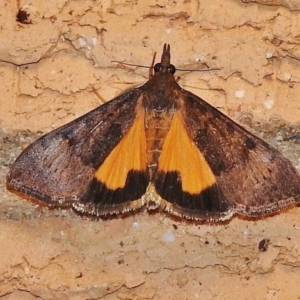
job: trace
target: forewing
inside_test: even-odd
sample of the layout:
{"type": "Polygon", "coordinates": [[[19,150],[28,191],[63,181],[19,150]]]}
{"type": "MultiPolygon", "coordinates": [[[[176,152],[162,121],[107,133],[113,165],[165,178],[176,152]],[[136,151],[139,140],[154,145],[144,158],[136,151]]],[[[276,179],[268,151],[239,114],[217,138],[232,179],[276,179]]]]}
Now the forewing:
{"type": "Polygon", "coordinates": [[[96,170],[102,164],[109,153],[113,150],[133,124],[136,116],[136,107],[141,93],[139,89],[135,89],[118,97],[75,120],[45,135],[36,141],[24,150],[12,166],[7,178],[7,185],[9,189],[26,195],[27,197],[43,201],[51,205],[67,205],[79,201],[86,192],[92,181],[96,170]]]}
{"type": "Polygon", "coordinates": [[[182,97],[184,105],[183,104],[182,114],[188,133],[204,156],[216,178],[216,186],[233,212],[241,215],[253,217],[260,216],[272,213],[289,206],[300,199],[300,178],[298,173],[289,161],[281,155],[278,151],[237,124],[213,107],[198,97],[187,91],[183,91],[182,97]]]}

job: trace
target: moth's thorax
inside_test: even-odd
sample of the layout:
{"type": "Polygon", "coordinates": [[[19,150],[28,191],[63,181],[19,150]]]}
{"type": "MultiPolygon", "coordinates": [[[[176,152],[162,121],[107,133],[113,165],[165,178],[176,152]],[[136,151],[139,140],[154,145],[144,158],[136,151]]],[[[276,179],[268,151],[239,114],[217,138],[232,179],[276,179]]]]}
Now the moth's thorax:
{"type": "Polygon", "coordinates": [[[147,84],[146,90],[143,94],[142,106],[145,112],[145,128],[146,140],[147,162],[148,165],[150,178],[152,178],[157,168],[158,161],[165,139],[170,128],[174,113],[178,110],[181,104],[178,100],[179,99],[178,94],[181,90],[180,86],[176,82],[174,76],[171,74],[166,74],[157,73],[153,77],[147,84]],[[161,84],[156,84],[158,79],[161,84]]]}
{"type": "Polygon", "coordinates": [[[170,108],[175,105],[179,106],[178,105],[178,97],[182,91],[180,86],[177,83],[175,79],[173,74],[165,73],[156,73],[146,84],[141,87],[141,90],[143,94],[143,106],[147,109],[152,109],[160,111],[166,109],[170,108]]]}

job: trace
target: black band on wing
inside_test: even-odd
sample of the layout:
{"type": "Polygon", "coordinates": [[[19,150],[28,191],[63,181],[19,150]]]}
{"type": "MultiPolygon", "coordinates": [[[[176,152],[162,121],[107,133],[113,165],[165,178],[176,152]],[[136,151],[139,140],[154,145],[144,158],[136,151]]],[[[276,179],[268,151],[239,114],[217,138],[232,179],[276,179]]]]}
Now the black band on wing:
{"type": "Polygon", "coordinates": [[[215,183],[198,194],[191,194],[187,192],[182,190],[182,185],[180,177],[177,172],[157,172],[155,180],[155,187],[156,191],[163,199],[172,204],[182,208],[183,212],[186,210],[195,215],[203,216],[212,214],[225,212],[229,210],[230,206],[228,202],[225,198],[221,191],[215,183]]]}
{"type": "Polygon", "coordinates": [[[124,187],[114,190],[110,189],[104,184],[98,181],[95,177],[89,185],[85,193],[80,199],[80,203],[94,205],[100,208],[105,208],[109,209],[109,207],[116,208],[120,204],[128,203],[128,202],[140,199],[145,193],[149,182],[148,176],[146,172],[131,170],[127,176],[126,182],[124,187]]]}

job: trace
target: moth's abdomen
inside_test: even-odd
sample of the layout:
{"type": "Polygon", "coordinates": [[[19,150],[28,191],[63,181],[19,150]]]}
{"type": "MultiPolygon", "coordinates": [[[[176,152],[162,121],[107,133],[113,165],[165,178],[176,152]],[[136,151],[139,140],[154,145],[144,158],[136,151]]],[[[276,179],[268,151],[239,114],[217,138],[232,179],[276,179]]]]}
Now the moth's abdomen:
{"type": "Polygon", "coordinates": [[[147,164],[149,170],[150,180],[152,179],[157,169],[158,160],[166,137],[170,127],[174,113],[174,110],[168,110],[161,112],[156,112],[153,110],[149,111],[146,111],[145,119],[146,139],[147,164]]]}

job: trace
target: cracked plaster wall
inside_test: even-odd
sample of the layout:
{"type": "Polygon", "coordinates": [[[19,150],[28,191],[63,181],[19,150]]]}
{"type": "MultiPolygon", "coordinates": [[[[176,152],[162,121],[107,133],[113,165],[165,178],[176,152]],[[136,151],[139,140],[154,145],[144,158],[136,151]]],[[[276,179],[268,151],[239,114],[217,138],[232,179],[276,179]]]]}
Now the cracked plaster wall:
{"type": "MultiPolygon", "coordinates": [[[[2,129],[10,131],[29,130],[33,132],[47,132],[83,114],[101,103],[94,91],[95,89],[106,101],[135,85],[145,82],[148,76],[148,70],[112,64],[112,60],[149,65],[156,50],[160,58],[163,43],[171,43],[172,61],[177,67],[197,69],[206,65],[220,70],[206,73],[192,72],[177,72],[183,87],[202,97],[236,120],[249,115],[255,121],[278,119],[283,123],[300,124],[300,105],[298,100],[300,89],[299,1],[269,0],[253,1],[225,0],[199,1],[194,0],[162,1],[153,0],[117,1],[65,1],[22,1],[2,0],[0,4],[0,123],[2,129]],[[28,17],[26,23],[16,22],[16,16],[20,8],[28,17]]],[[[0,298],[7,299],[232,299],[296,299],[299,295],[300,264],[299,253],[299,211],[295,209],[269,219],[253,222],[236,219],[226,225],[214,226],[191,224],[174,220],[164,215],[142,213],[125,218],[97,222],[82,218],[71,212],[55,212],[41,209],[7,192],[4,183],[8,166],[3,165],[1,170],[0,247],[0,298]],[[264,238],[271,239],[267,252],[258,252],[257,245],[264,238]],[[174,242],[168,242],[163,238],[166,231],[174,236],[174,242]]]]}
{"type": "Polygon", "coordinates": [[[298,86],[300,78],[299,59],[299,34],[300,22],[296,2],[267,1],[268,6],[251,2],[246,4],[240,1],[190,1],[94,1],[29,1],[31,2],[2,1],[0,24],[1,28],[0,41],[1,79],[2,77],[1,96],[2,126],[14,129],[25,129],[46,131],[73,119],[99,104],[99,99],[91,91],[96,88],[105,100],[109,100],[125,89],[147,80],[147,70],[123,67],[113,64],[112,60],[149,65],[155,50],[160,57],[163,42],[171,43],[173,63],[178,67],[201,68],[205,64],[212,68],[220,68],[220,70],[207,73],[177,73],[183,79],[179,82],[184,86],[213,104],[222,108],[225,113],[237,118],[241,112],[251,114],[256,120],[267,119],[277,116],[294,123],[299,122],[298,86]],[[16,21],[16,16],[19,7],[28,14],[27,25],[16,21]]]}

